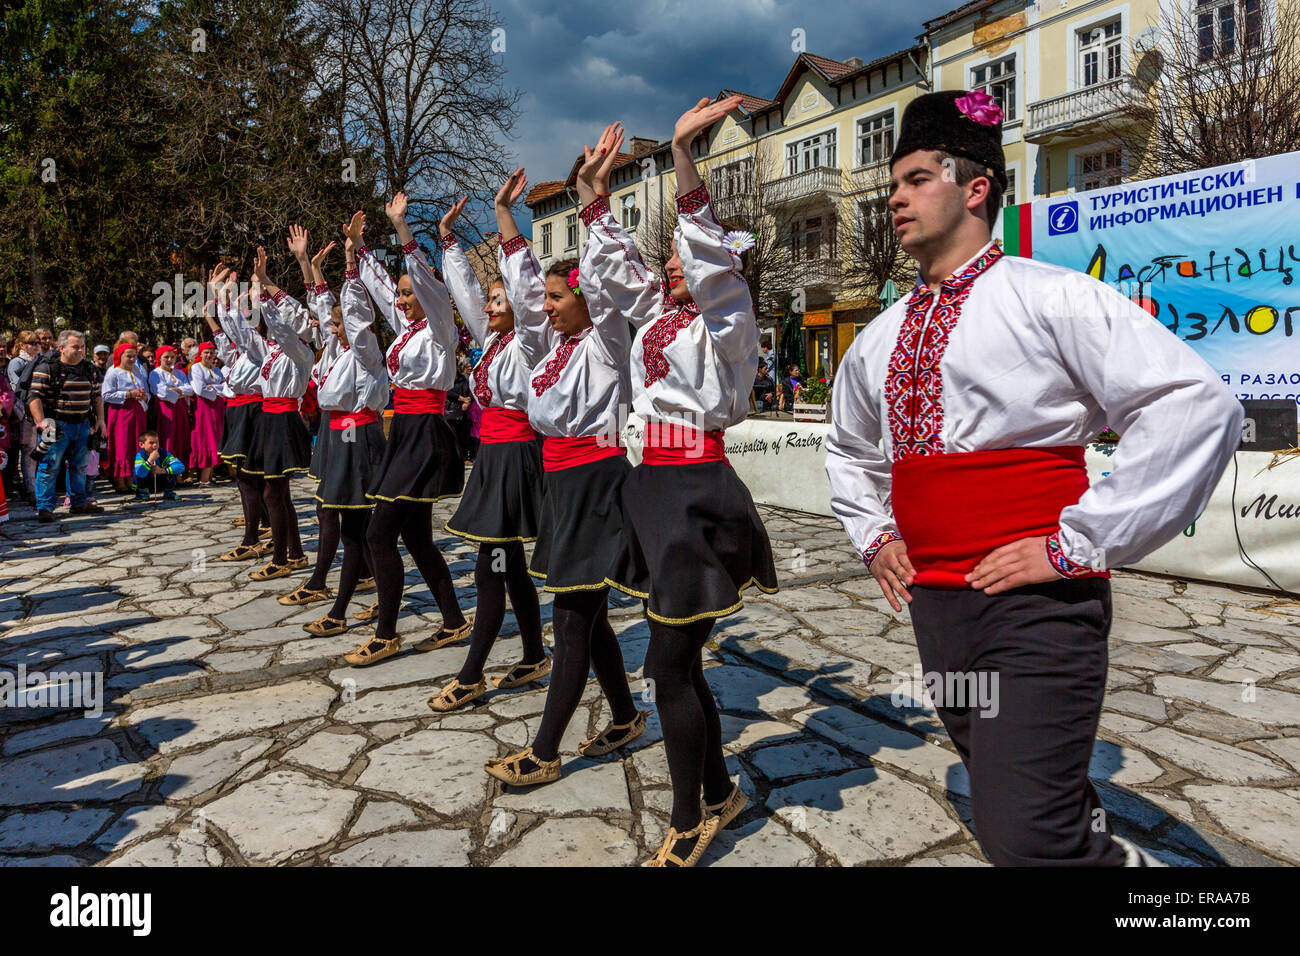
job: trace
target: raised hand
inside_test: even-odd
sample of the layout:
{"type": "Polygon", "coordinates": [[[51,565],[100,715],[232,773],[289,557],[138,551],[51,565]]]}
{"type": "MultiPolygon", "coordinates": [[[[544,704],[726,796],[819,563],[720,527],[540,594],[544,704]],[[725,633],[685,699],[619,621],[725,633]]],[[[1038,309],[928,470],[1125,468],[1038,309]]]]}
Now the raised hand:
{"type": "Polygon", "coordinates": [[[222,263],[218,263],[210,272],[207,281],[209,293],[214,294],[219,287],[223,285],[227,277],[231,272],[230,268],[222,263]]]}
{"type": "Polygon", "coordinates": [[[355,261],[355,244],[350,236],[345,239],[344,252],[345,250],[345,259],[349,264],[355,261]]]}
{"type": "Polygon", "coordinates": [[[701,99],[696,105],[681,116],[675,124],[673,139],[674,144],[679,142],[689,145],[695,137],[732,111],[740,106],[743,101],[741,96],[733,96],[712,104],[708,98],[701,99]]]}
{"type": "Polygon", "coordinates": [[[521,167],[509,176],[496,195],[494,203],[497,208],[510,209],[520,198],[527,186],[527,180],[524,169],[521,167]]]}
{"type": "Polygon", "coordinates": [[[307,259],[308,235],[306,230],[299,225],[294,224],[289,227],[289,234],[287,240],[288,248],[295,258],[300,261],[307,259]]]}
{"type": "Polygon", "coordinates": [[[311,263],[314,269],[321,269],[324,261],[330,251],[337,246],[336,241],[330,241],[327,245],[318,251],[315,255],[311,257],[311,263]]]}
{"type": "Polygon", "coordinates": [[[349,222],[343,226],[343,231],[350,241],[357,247],[363,246],[363,234],[366,223],[366,216],[364,212],[358,210],[353,216],[349,222]]]}
{"type": "Polygon", "coordinates": [[[578,181],[590,186],[596,195],[602,195],[608,192],[609,177],[625,138],[624,130],[621,124],[616,122],[605,128],[595,149],[584,146],[584,159],[577,172],[578,181]]]}
{"type": "Polygon", "coordinates": [[[262,285],[271,285],[267,273],[267,254],[264,247],[258,245],[254,259],[253,270],[255,279],[262,285]]]}
{"type": "Polygon", "coordinates": [[[400,191],[395,194],[390,202],[385,205],[385,211],[389,218],[395,225],[400,220],[404,220],[408,205],[408,201],[405,193],[400,191]]]}
{"type": "Polygon", "coordinates": [[[444,237],[453,233],[454,229],[454,224],[463,211],[468,200],[468,196],[466,196],[452,205],[446,214],[441,219],[439,225],[439,232],[440,236],[444,237]]]}

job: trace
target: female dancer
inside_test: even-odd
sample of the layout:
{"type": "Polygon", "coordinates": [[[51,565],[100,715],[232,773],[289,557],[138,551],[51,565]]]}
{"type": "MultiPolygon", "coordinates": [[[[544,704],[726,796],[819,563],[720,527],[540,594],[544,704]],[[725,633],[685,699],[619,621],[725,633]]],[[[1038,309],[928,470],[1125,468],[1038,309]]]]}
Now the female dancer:
{"type": "Polygon", "coordinates": [[[404,570],[397,544],[399,537],[414,560],[443,616],[442,626],[436,634],[415,645],[417,650],[430,650],[459,641],[468,635],[473,624],[462,615],[448,566],[432,540],[432,502],[461,493],[465,476],[453,434],[442,416],[446,390],[454,382],[457,333],[445,287],[425,261],[405,221],[406,197],[399,191],[385,209],[402,244],[408,270],[396,285],[363,243],[365,215],[357,212],[344,231],[358,249],[358,265],[362,282],[397,337],[386,354],[386,366],[395,389],[393,418],[382,462],[366,497],[376,502],[368,533],[372,569],[378,589],[378,610],[375,636],[343,659],[354,666],[367,666],[398,653],[397,618],[402,597],[404,570]]]}
{"type": "MultiPolygon", "coordinates": [[[[674,792],[671,828],[650,866],[694,866],[717,831],[731,822],[748,800],[726,773],[718,711],[702,670],[701,652],[716,619],[742,608],[741,591],[753,584],[770,593],[778,588],[769,541],[748,490],[731,469],[723,454],[723,429],[745,418],[757,361],[758,330],[739,252],[729,248],[689,152],[692,140],[740,104],[739,96],[711,105],[704,99],[677,121],[673,141],[679,219],[665,283],[654,280],[603,198],[597,198],[581,212],[590,229],[587,250],[592,261],[592,285],[614,314],[627,316],[638,328],[632,351],[633,408],[646,422],[645,456],[622,486],[623,543],[609,583],[647,601],[651,638],[643,673],[654,683],[674,792]],[[701,789],[707,809],[701,814],[701,789]]],[[[601,143],[615,151],[624,134],[617,123],[607,129],[601,143]]]]}
{"type": "MultiPolygon", "coordinates": [[[[589,669],[593,669],[613,713],[610,727],[579,745],[580,752],[594,756],[610,752],[641,735],[648,715],[633,706],[620,647],[607,619],[607,575],[619,544],[618,489],[631,469],[619,440],[619,412],[627,397],[629,330],[625,317],[606,311],[590,316],[587,304],[591,293],[574,259],[553,263],[544,275],[513,219],[509,200],[523,191],[523,169],[513,174],[496,198],[496,209],[501,241],[498,257],[508,296],[518,321],[518,336],[533,340],[524,347],[544,353],[530,382],[529,420],[545,438],[543,452],[546,486],[538,538],[529,570],[553,593],[554,663],[543,717],[531,748],[487,763],[487,772],[505,783],[517,785],[553,782],[561,777],[558,743],[584,692],[589,669]]],[[[607,180],[615,155],[589,155],[580,175],[593,176],[599,167],[607,180]]]]}
{"type": "Polygon", "coordinates": [[[191,429],[189,400],[194,394],[190,380],[183,368],[177,365],[177,351],[171,345],[161,345],[156,351],[157,367],[150,372],[150,388],[153,395],[157,397],[159,444],[188,467],[191,450],[191,429]]]}
{"type": "Polygon", "coordinates": [[[135,347],[123,342],[116,347],[113,357],[113,366],[106,371],[101,388],[102,397],[107,406],[109,450],[112,460],[112,475],[115,489],[122,494],[129,492],[139,437],[146,427],[146,410],[148,403],[148,383],[138,372],[135,347]]]}
{"type": "MultiPolygon", "coordinates": [[[[330,637],[348,629],[346,611],[363,571],[368,570],[366,535],[372,504],[365,495],[383,457],[384,435],[377,416],[388,400],[388,382],[383,351],[370,327],[374,319],[373,308],[358,276],[353,245],[348,239],[342,305],[335,304],[320,267],[333,241],[309,261],[314,283],[308,302],[317,316],[325,312],[324,337],[317,394],[324,417],[312,456],[311,476],[317,478],[318,549],[315,569],[311,581],[278,600],[285,604],[305,604],[333,596],[324,583],[341,535],[345,549],[338,592],[330,613],[303,627],[311,633],[330,637]]],[[[302,233],[301,253],[305,256],[306,238],[302,233]]]]}
{"type": "Polygon", "coordinates": [[[196,401],[189,462],[189,467],[199,471],[198,483],[200,487],[210,487],[213,468],[220,462],[219,450],[226,402],[224,392],[225,376],[222,370],[216,366],[217,350],[213,342],[207,341],[198,344],[196,359],[191,365],[189,371],[190,382],[196,401]]]}
{"type": "MultiPolygon", "coordinates": [[[[513,310],[506,299],[504,284],[499,278],[490,287],[491,299],[485,304],[480,284],[452,229],[465,205],[467,198],[454,205],[440,222],[444,273],[457,309],[484,353],[472,375],[473,397],[483,412],[480,450],[456,513],[446,525],[447,531],[480,544],[475,571],[477,609],[470,649],[459,675],[428,703],[436,711],[451,711],[486,692],[482,669],[504,619],[507,589],[523,641],[523,660],[493,682],[498,689],[513,689],[540,678],[552,670],[543,648],[539,605],[535,587],[527,572],[523,542],[536,540],[542,497],[542,459],[526,412],[533,367],[541,355],[537,354],[538,336],[516,336],[513,310]]],[[[517,200],[524,183],[520,179],[515,194],[506,199],[507,207],[517,200]]]]}

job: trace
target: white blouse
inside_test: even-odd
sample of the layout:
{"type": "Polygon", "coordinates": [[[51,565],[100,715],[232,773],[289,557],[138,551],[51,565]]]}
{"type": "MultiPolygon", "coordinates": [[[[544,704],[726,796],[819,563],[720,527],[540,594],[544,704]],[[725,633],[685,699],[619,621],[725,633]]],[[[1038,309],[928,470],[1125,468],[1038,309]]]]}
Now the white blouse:
{"type": "MultiPolygon", "coordinates": [[[[321,408],[328,411],[360,411],[367,408],[378,412],[386,406],[389,394],[389,385],[384,353],[371,327],[374,321],[374,313],[371,301],[357,275],[350,273],[342,288],[342,314],[349,345],[345,349],[331,331],[326,331],[326,350],[321,359],[330,356],[329,364],[320,371],[317,396],[321,408]]],[[[330,328],[322,323],[322,331],[330,328]]]]}
{"type": "Polygon", "coordinates": [[[260,374],[260,363],[250,356],[241,343],[248,321],[241,312],[217,305],[217,317],[223,331],[214,335],[213,339],[226,372],[226,398],[261,392],[263,383],[260,374]]]}
{"type": "Polygon", "coordinates": [[[172,404],[181,399],[191,397],[194,393],[189,377],[182,368],[176,365],[169,374],[160,367],[151,371],[149,377],[151,393],[164,402],[172,404]]]}
{"type": "Polygon", "coordinates": [[[101,396],[106,403],[120,406],[127,401],[126,391],[143,388],[146,396],[139,400],[142,405],[147,407],[149,399],[149,382],[141,377],[136,369],[124,369],[113,365],[106,371],[101,387],[101,396]]]}
{"type": "MultiPolygon", "coordinates": [[[[225,395],[226,385],[225,376],[222,369],[215,366],[209,369],[200,363],[195,363],[191,368],[189,377],[193,393],[198,397],[211,401],[225,395]]],[[[220,355],[220,346],[217,351],[220,355]]]]}
{"type": "Polygon", "coordinates": [[[503,408],[527,411],[533,366],[529,360],[540,356],[529,353],[525,346],[527,337],[522,338],[514,331],[504,334],[490,331],[484,296],[478,278],[454,235],[443,238],[443,268],[447,286],[463,320],[483,352],[471,375],[470,386],[480,408],[503,408]]]}
{"type": "Polygon", "coordinates": [[[890,506],[891,462],[920,455],[1029,447],[1083,446],[1108,425],[1122,435],[1111,474],[1062,511],[1056,539],[1071,576],[1134,563],[1189,525],[1202,510],[1240,439],[1243,409],[1212,368],[1153,317],[1112,288],[1081,273],[1038,261],[1004,255],[992,244],[946,280],[938,295],[922,286],[869,323],[846,353],[835,376],[826,455],[832,506],[858,551],[869,557],[898,534],[890,506]],[[907,414],[909,389],[918,380],[925,382],[907,414]],[[938,369],[917,379],[920,364],[938,369]]]}
{"type": "Polygon", "coordinates": [[[759,334],[750,291],[740,270],[741,259],[723,246],[724,232],[713,211],[704,185],[677,199],[678,221],[674,236],[693,303],[679,303],[643,263],[634,242],[611,214],[605,197],[593,202],[580,213],[589,230],[582,271],[590,273],[596,291],[590,309],[622,316],[638,329],[631,350],[633,408],[639,416],[708,431],[722,430],[747,418],[756,369],[759,334]]]}
{"type": "MultiPolygon", "coordinates": [[[[533,373],[529,381],[528,408],[530,424],[541,435],[555,437],[584,437],[605,436],[616,442],[631,389],[628,367],[630,332],[626,318],[610,311],[588,308],[594,325],[571,337],[556,333],[542,307],[545,300],[545,281],[539,264],[526,240],[520,235],[499,245],[498,258],[508,297],[515,315],[516,340],[533,373]]],[[[590,304],[598,292],[589,277],[584,251],[584,265],[579,268],[579,287],[590,304]]]]}
{"type": "Polygon", "coordinates": [[[358,264],[361,280],[396,337],[386,354],[386,368],[393,383],[397,388],[447,390],[455,384],[457,332],[446,287],[435,276],[413,241],[405,247],[407,272],[411,279],[413,290],[426,318],[416,322],[409,321],[404,311],[397,307],[397,286],[367,247],[359,251],[358,264]]]}

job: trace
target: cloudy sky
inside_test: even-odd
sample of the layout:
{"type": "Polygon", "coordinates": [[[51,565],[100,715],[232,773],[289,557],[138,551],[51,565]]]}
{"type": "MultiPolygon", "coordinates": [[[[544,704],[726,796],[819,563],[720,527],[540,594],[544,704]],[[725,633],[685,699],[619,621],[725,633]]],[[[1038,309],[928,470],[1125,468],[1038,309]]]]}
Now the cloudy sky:
{"type": "Polygon", "coordinates": [[[860,0],[850,3],[815,0],[645,0],[631,4],[574,0],[489,0],[505,20],[507,82],[525,93],[512,147],[527,170],[530,184],[564,177],[584,144],[593,144],[606,123],[621,120],[630,135],[663,140],[669,138],[676,118],[699,99],[729,87],[771,99],[795,59],[792,31],[803,29],[807,52],[840,60],[856,55],[867,61],[913,44],[924,22],[960,5],[960,0],[860,0]]]}

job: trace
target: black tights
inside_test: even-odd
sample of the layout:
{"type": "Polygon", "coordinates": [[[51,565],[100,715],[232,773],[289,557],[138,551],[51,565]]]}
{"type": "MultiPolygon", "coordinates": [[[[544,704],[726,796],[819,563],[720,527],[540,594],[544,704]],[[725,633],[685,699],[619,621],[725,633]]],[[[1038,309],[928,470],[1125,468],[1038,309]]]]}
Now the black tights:
{"type": "Polygon", "coordinates": [[[535,587],[527,571],[524,550],[521,541],[500,543],[481,543],[475,570],[477,605],[470,649],[457,679],[463,684],[474,684],[482,679],[484,665],[503,623],[507,590],[518,625],[523,646],[522,663],[531,664],[544,660],[539,604],[535,587]]]}
{"type": "MultiPolygon", "coordinates": [[[[336,519],[340,528],[344,554],[336,598],[328,616],[336,620],[346,620],[347,608],[359,579],[364,576],[370,576],[367,542],[367,534],[371,513],[369,509],[347,509],[341,511],[341,516],[336,519]]],[[[322,509],[339,517],[340,509],[322,509]]]]}
{"type": "Polygon", "coordinates": [[[715,804],[726,799],[732,788],[722,748],[720,718],[713,695],[704,677],[701,651],[711,632],[715,620],[707,619],[681,626],[670,626],[650,619],[651,637],[643,672],[647,681],[651,681],[662,728],[673,790],[672,827],[681,833],[694,828],[701,820],[701,789],[706,803],[715,804]]]}
{"type": "Polygon", "coordinates": [[[260,524],[264,508],[263,497],[264,480],[259,476],[250,475],[239,468],[235,475],[239,491],[244,519],[244,532],[241,546],[251,547],[259,542],[260,524]]]}
{"type": "Polygon", "coordinates": [[[375,506],[367,534],[370,557],[378,592],[378,612],[375,640],[389,641],[397,636],[397,619],[401,602],[405,572],[397,544],[400,538],[424,579],[442,615],[444,628],[454,629],[464,625],[465,619],[460,609],[448,566],[432,539],[432,502],[380,501],[375,506]]]}
{"type": "Polygon", "coordinates": [[[557,593],[554,600],[553,621],[555,643],[553,664],[544,712],[533,746],[534,755],[540,760],[548,761],[556,759],[561,738],[582,697],[590,670],[594,669],[601,688],[610,705],[614,723],[626,724],[636,717],[623,659],[617,640],[607,618],[607,587],[598,590],[557,593]]]}
{"type": "MultiPolygon", "coordinates": [[[[351,509],[327,508],[318,502],[316,506],[318,529],[315,564],[313,575],[305,587],[309,590],[323,590],[327,584],[327,576],[335,558],[340,538],[341,525],[346,524],[348,515],[363,516],[362,529],[368,523],[369,509],[351,509]]],[[[358,577],[370,577],[369,561],[364,542],[364,529],[360,536],[359,560],[361,564],[358,577]]],[[[344,563],[346,567],[347,556],[345,548],[344,563]]]]}
{"type": "Polygon", "coordinates": [[[272,564],[283,565],[287,559],[301,559],[304,555],[300,539],[297,517],[291,497],[288,477],[273,477],[264,479],[262,494],[270,518],[273,546],[272,564]]]}

